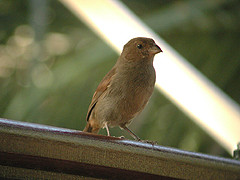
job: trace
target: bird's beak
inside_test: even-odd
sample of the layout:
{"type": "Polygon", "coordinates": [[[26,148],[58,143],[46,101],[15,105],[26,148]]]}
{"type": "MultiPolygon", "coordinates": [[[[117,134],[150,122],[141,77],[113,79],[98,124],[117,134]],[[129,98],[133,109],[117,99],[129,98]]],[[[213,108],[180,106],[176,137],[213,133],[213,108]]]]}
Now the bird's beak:
{"type": "Polygon", "coordinates": [[[150,53],[155,54],[162,52],[163,52],[159,46],[155,44],[150,48],[150,53]]]}

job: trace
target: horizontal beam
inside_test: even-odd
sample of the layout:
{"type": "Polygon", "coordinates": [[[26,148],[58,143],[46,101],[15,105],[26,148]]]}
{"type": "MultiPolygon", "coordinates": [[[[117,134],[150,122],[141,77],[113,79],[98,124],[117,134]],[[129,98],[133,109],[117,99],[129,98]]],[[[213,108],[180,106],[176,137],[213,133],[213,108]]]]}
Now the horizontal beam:
{"type": "Polygon", "coordinates": [[[184,151],[171,148],[112,137],[84,133],[79,131],[29,123],[0,119],[0,177],[15,178],[27,177],[30,178],[41,177],[45,178],[62,177],[78,177],[115,178],[121,179],[138,178],[142,177],[155,179],[163,177],[169,179],[179,178],[188,179],[240,179],[240,161],[197,153],[184,151]]]}

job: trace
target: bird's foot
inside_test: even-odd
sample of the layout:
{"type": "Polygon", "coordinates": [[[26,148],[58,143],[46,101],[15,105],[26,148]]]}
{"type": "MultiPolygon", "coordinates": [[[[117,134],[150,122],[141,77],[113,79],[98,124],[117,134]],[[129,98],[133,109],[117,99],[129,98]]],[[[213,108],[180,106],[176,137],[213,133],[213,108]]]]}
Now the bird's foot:
{"type": "Polygon", "coordinates": [[[121,136],[117,138],[124,139],[126,138],[124,136],[121,136]]]}
{"type": "Polygon", "coordinates": [[[150,144],[153,145],[157,145],[157,141],[144,140],[138,139],[137,141],[150,144]]]}

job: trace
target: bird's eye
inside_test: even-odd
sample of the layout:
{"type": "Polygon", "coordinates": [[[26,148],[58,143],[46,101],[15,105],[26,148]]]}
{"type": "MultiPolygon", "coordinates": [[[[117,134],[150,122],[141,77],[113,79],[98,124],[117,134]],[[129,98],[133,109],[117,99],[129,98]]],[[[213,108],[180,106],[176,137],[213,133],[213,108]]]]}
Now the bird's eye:
{"type": "Polygon", "coordinates": [[[139,49],[141,49],[143,46],[140,44],[138,44],[137,47],[139,49]]]}

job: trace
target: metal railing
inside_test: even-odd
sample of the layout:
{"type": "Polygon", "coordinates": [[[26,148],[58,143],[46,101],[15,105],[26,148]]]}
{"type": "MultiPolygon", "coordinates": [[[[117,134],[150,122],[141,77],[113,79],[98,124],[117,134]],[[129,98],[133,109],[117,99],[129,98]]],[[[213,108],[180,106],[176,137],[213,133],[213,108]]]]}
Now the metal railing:
{"type": "Polygon", "coordinates": [[[33,179],[37,178],[44,179],[78,179],[84,177],[115,179],[158,179],[160,178],[167,179],[240,179],[240,161],[197,153],[184,151],[177,149],[144,143],[112,137],[84,133],[80,131],[54,127],[10,120],[0,119],[0,177],[20,179],[33,179]]]}

